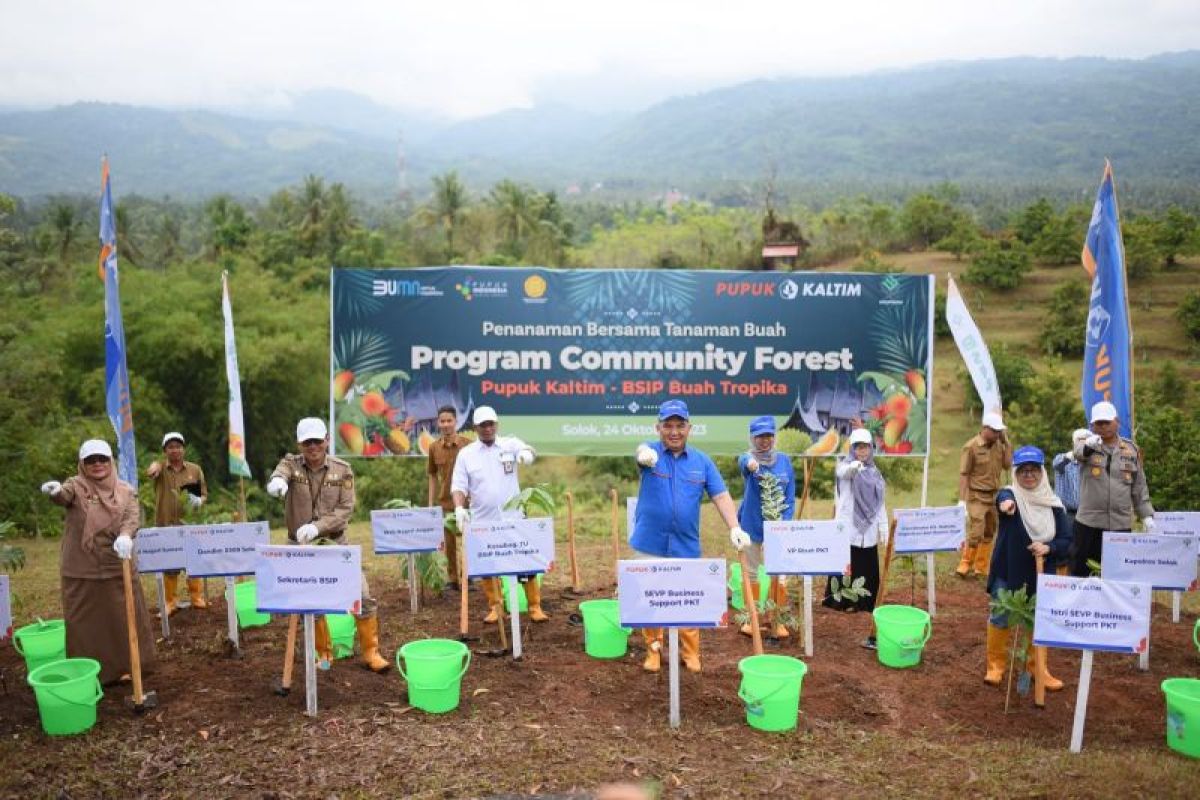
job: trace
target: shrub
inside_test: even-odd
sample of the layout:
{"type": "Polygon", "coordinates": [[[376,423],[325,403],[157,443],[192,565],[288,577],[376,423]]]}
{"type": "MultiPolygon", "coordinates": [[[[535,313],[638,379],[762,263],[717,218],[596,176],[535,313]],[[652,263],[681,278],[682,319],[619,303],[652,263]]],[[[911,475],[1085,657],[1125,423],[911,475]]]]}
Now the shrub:
{"type": "Polygon", "coordinates": [[[999,242],[993,241],[986,242],[976,250],[970,265],[963,275],[964,281],[999,289],[1011,289],[1020,285],[1023,276],[1032,269],[1032,260],[1027,249],[1018,242],[1005,240],[999,242]]]}
{"type": "Polygon", "coordinates": [[[1047,354],[1074,357],[1082,356],[1085,342],[1085,329],[1089,306],[1089,293],[1087,287],[1081,282],[1073,280],[1062,284],[1054,291],[1043,319],[1039,339],[1040,348],[1047,354]]]}
{"type": "MultiPolygon", "coordinates": [[[[1004,342],[990,347],[990,352],[1002,401],[1008,407],[1023,400],[1026,393],[1026,384],[1033,374],[1033,367],[1029,360],[1018,352],[1009,348],[1004,342]]],[[[962,365],[959,369],[959,379],[967,387],[964,411],[973,415],[977,415],[982,412],[982,404],[966,366],[962,365]]]]}
{"type": "Polygon", "coordinates": [[[1007,423],[1011,429],[1011,435],[1014,446],[1031,444],[1041,448],[1048,458],[1069,448],[1071,432],[1083,424],[1084,418],[1077,387],[1071,386],[1059,362],[1055,360],[1050,362],[1043,368],[1030,374],[1025,381],[1020,399],[1006,402],[1008,409],[1007,423]]]}
{"type": "Polygon", "coordinates": [[[1155,405],[1138,412],[1135,431],[1136,441],[1141,450],[1153,506],[1165,510],[1193,509],[1200,505],[1200,485],[1193,477],[1200,472],[1200,419],[1173,405],[1155,405]]]}
{"type": "Polygon", "coordinates": [[[1176,315],[1188,336],[1193,340],[1200,342],[1200,290],[1194,290],[1187,294],[1177,308],[1176,315]]]}

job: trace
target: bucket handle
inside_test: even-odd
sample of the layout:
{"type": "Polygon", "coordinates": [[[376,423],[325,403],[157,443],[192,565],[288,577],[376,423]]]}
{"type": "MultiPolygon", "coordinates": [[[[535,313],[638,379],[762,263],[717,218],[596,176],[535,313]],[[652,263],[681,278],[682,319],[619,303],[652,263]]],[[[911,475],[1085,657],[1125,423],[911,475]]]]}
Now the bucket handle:
{"type": "Polygon", "coordinates": [[[924,624],[923,636],[921,640],[918,644],[904,644],[897,640],[883,634],[883,628],[877,630],[878,637],[905,649],[910,649],[923,648],[931,638],[932,632],[931,622],[927,620],[924,624]]]}
{"type": "Polygon", "coordinates": [[[1199,650],[1200,648],[1200,618],[1196,622],[1193,632],[1193,640],[1199,650]]]}
{"type": "Polygon", "coordinates": [[[14,635],[12,638],[13,645],[15,650],[23,657],[26,655],[21,645],[21,637],[14,635]]]}
{"type": "Polygon", "coordinates": [[[739,687],[738,696],[742,701],[748,713],[760,716],[764,713],[762,706],[766,700],[780,691],[788,685],[786,682],[781,680],[776,688],[761,697],[756,699],[752,699],[747,695],[742,687],[739,687]]]}
{"type": "Polygon", "coordinates": [[[103,689],[98,676],[95,680],[95,686],[96,694],[94,698],[80,701],[69,699],[62,696],[47,686],[39,686],[38,689],[45,692],[59,701],[72,705],[85,706],[93,706],[101,700],[103,696],[103,689]]]}
{"type": "Polygon", "coordinates": [[[612,626],[620,630],[628,636],[631,632],[630,629],[624,627],[620,624],[619,613],[615,618],[599,612],[597,615],[612,626]]]}
{"type": "MultiPolygon", "coordinates": [[[[460,680],[468,670],[472,657],[471,651],[467,649],[464,655],[465,657],[460,672],[453,678],[441,685],[421,685],[421,689],[428,689],[434,691],[441,691],[449,688],[460,680]]],[[[397,652],[396,661],[398,670],[405,681],[411,683],[404,670],[401,653],[397,652]]]]}

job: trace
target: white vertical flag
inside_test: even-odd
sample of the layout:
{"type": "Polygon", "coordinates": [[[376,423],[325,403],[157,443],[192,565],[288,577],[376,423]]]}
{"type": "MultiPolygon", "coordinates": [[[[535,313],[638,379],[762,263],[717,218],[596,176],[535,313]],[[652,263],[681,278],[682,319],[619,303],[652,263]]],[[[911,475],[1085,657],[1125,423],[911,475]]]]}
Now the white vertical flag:
{"type": "Polygon", "coordinates": [[[983,411],[1001,413],[1002,409],[1000,392],[994,367],[988,349],[953,280],[949,278],[946,306],[946,318],[961,355],[966,364],[977,392],[983,404],[983,411]]]}
{"type": "Polygon", "coordinates": [[[222,286],[223,290],[222,305],[224,320],[225,346],[227,380],[229,388],[229,428],[228,435],[229,469],[231,474],[251,479],[251,474],[245,454],[244,428],[240,382],[227,273],[222,272],[222,286]]]}

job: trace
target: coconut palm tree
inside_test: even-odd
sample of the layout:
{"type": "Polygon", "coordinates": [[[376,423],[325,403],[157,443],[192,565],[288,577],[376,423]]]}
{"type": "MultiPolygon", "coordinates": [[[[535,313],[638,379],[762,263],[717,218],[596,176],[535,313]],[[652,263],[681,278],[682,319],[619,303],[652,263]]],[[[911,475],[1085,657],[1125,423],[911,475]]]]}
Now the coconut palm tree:
{"type": "Polygon", "coordinates": [[[446,261],[451,262],[454,257],[454,238],[457,227],[468,204],[468,195],[466,187],[459,178],[456,171],[451,171],[443,175],[433,177],[433,196],[430,203],[423,211],[426,218],[441,226],[446,236],[446,261]]]}

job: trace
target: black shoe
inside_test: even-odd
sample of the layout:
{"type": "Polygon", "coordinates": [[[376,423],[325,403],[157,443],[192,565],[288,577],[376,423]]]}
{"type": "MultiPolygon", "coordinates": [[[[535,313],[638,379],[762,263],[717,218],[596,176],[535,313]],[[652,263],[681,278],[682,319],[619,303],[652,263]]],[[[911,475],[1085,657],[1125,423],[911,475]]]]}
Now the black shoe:
{"type": "Polygon", "coordinates": [[[461,584],[457,582],[451,581],[446,584],[446,590],[453,593],[461,593],[461,584]]]}
{"type": "Polygon", "coordinates": [[[862,642],[861,646],[866,649],[871,650],[878,650],[876,636],[869,636],[862,642]]]}

